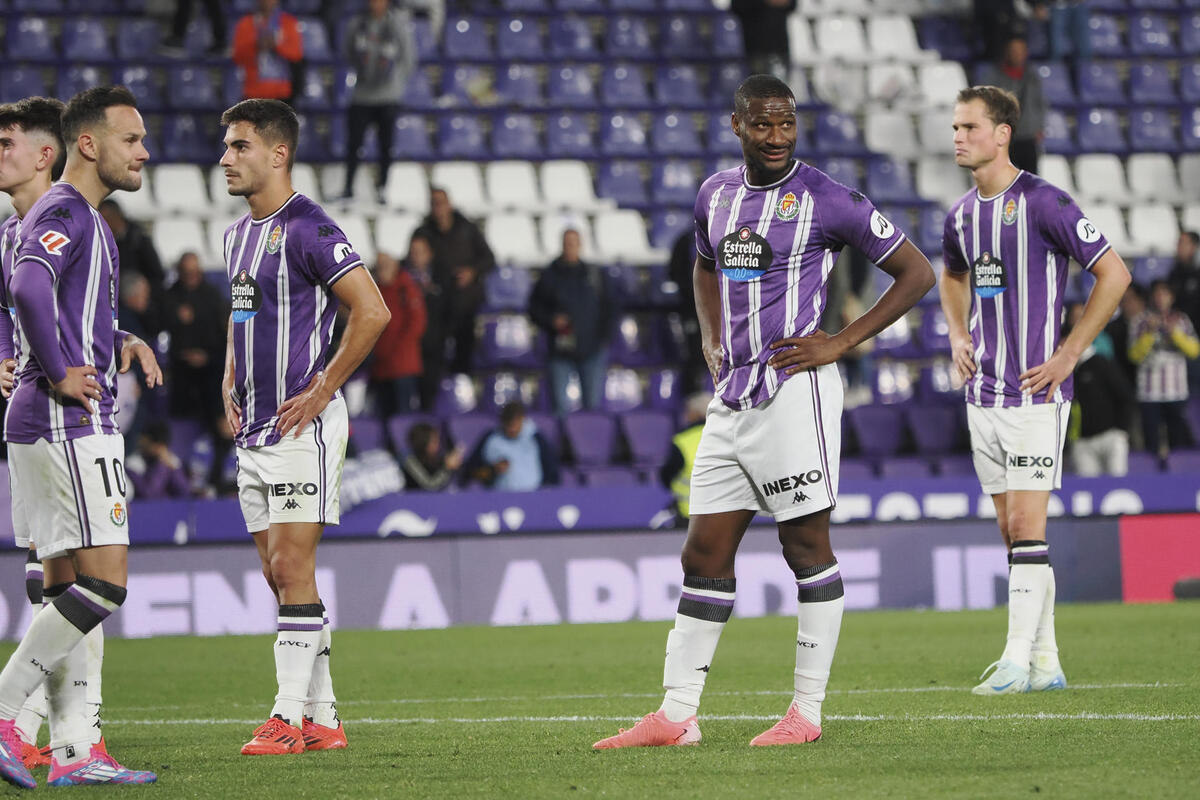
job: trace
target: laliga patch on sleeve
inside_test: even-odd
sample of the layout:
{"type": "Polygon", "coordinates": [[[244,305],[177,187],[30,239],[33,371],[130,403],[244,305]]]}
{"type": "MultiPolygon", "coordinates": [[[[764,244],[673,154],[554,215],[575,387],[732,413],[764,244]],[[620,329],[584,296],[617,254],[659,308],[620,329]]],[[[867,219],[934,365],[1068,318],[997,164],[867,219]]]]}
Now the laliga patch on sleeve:
{"type": "Polygon", "coordinates": [[[340,242],[335,245],[334,250],[334,258],[336,263],[340,263],[350,256],[353,250],[350,244],[345,242],[340,242]]]}
{"type": "Polygon", "coordinates": [[[873,210],[870,219],[871,230],[879,239],[888,239],[894,234],[895,229],[892,223],[888,220],[877,210],[873,210]]]}
{"type": "Polygon", "coordinates": [[[51,255],[58,256],[62,254],[63,247],[71,242],[68,237],[57,231],[47,231],[39,237],[38,241],[46,252],[51,255]]]}
{"type": "Polygon", "coordinates": [[[1085,217],[1081,217],[1078,221],[1076,227],[1078,238],[1085,243],[1092,243],[1098,240],[1100,236],[1098,229],[1085,217]]]}

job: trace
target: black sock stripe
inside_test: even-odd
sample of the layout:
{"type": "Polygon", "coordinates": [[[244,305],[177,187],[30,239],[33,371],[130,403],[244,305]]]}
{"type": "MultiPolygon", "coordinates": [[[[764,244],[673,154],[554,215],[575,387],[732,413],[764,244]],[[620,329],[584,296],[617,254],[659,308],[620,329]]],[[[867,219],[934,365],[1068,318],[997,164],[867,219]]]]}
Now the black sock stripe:
{"type": "Polygon", "coordinates": [[[67,582],[46,586],[43,590],[43,598],[46,600],[53,600],[66,592],[73,583],[67,582]]]}
{"type": "Polygon", "coordinates": [[[688,575],[685,575],[683,583],[684,588],[696,589],[729,593],[735,593],[736,578],[712,578],[688,575]]]}
{"type": "Polygon", "coordinates": [[[1045,564],[1049,565],[1050,562],[1048,554],[1044,554],[1031,555],[1013,554],[1011,565],[1045,564]]]}
{"type": "Polygon", "coordinates": [[[835,600],[844,596],[844,588],[840,574],[834,581],[815,586],[805,586],[798,583],[798,601],[804,603],[825,602],[835,600]]]}
{"type": "Polygon", "coordinates": [[[834,561],[803,568],[795,572],[796,580],[812,577],[820,573],[837,566],[838,563],[835,559],[834,561]]]}
{"type": "Polygon", "coordinates": [[[98,612],[95,607],[90,607],[76,594],[66,592],[54,600],[53,604],[60,614],[85,635],[100,624],[108,614],[98,612]]]}
{"type": "Polygon", "coordinates": [[[280,605],[278,613],[279,617],[323,617],[324,610],[321,603],[280,605]]]}
{"type": "Polygon", "coordinates": [[[43,584],[41,577],[37,576],[26,577],[25,583],[27,598],[31,605],[41,605],[44,599],[43,584]]]}
{"type": "Polygon", "coordinates": [[[75,584],[118,606],[122,604],[127,594],[127,588],[96,578],[81,574],[77,574],[75,584]]]}
{"type": "Polygon", "coordinates": [[[681,597],[678,607],[678,614],[706,621],[724,623],[730,618],[732,611],[732,605],[723,605],[685,598],[681,597]]]}
{"type": "Polygon", "coordinates": [[[26,562],[28,564],[40,564],[40,560],[36,554],[36,550],[32,548],[28,550],[26,562]]]}

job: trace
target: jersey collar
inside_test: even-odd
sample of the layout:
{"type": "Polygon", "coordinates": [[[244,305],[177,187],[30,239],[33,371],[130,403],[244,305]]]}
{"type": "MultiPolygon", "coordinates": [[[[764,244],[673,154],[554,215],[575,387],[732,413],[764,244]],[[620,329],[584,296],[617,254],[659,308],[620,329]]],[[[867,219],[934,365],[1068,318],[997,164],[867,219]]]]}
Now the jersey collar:
{"type": "Polygon", "coordinates": [[[988,202],[1002,196],[1012,188],[1025,172],[1023,169],[1018,171],[1017,175],[1013,179],[1006,187],[994,195],[986,197],[979,194],[978,186],[975,187],[977,197],[980,202],[988,202]]]}
{"type": "Polygon", "coordinates": [[[752,184],[748,181],[747,174],[747,169],[743,164],[742,171],[742,180],[745,187],[750,190],[755,190],[759,191],[772,189],[785,183],[793,177],[799,169],[801,162],[797,159],[793,159],[793,165],[784,176],[778,180],[768,185],[760,186],[752,184]]]}
{"type": "Polygon", "coordinates": [[[282,211],[296,198],[300,196],[300,192],[293,192],[292,194],[280,207],[270,214],[262,218],[258,219],[251,217],[251,224],[261,224],[270,220],[282,211]]]}

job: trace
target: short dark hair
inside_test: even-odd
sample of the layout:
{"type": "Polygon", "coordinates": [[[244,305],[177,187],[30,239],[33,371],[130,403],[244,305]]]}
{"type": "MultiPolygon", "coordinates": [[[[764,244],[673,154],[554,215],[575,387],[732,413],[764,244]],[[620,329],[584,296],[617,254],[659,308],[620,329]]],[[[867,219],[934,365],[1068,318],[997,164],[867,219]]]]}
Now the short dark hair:
{"type": "Polygon", "coordinates": [[[130,90],[123,86],[102,86],[89,88],[74,95],[67,103],[61,117],[61,134],[68,147],[73,146],[82,132],[96,125],[106,122],[106,110],[111,107],[123,106],[138,107],[136,98],[130,90]]]}
{"type": "Polygon", "coordinates": [[[499,414],[499,418],[502,424],[507,424],[525,416],[526,411],[524,405],[519,401],[511,401],[502,407],[499,414]]]}
{"type": "Polygon", "coordinates": [[[1170,281],[1164,278],[1159,278],[1152,281],[1150,285],[1150,292],[1152,293],[1160,288],[1164,288],[1171,292],[1174,297],[1174,290],[1170,281]]]}
{"type": "Polygon", "coordinates": [[[66,105],[57,99],[38,96],[34,96],[0,106],[0,129],[16,127],[27,133],[40,132],[52,137],[57,147],[57,157],[51,169],[51,180],[58,180],[65,166],[66,152],[62,132],[62,116],[66,105]]]}
{"type": "Polygon", "coordinates": [[[794,94],[787,83],[774,76],[766,74],[756,74],[748,77],[740,84],[734,95],[734,102],[735,112],[740,118],[744,118],[749,110],[749,104],[752,99],[786,98],[795,101],[794,94]]]}
{"type": "Polygon", "coordinates": [[[1012,92],[996,86],[986,85],[978,85],[961,89],[956,98],[956,103],[966,103],[977,99],[984,103],[987,117],[995,124],[1005,124],[1015,131],[1021,112],[1019,100],[1012,92]]]}
{"type": "Polygon", "coordinates": [[[239,122],[246,122],[253,126],[255,130],[265,141],[285,144],[288,148],[288,168],[294,166],[299,137],[299,119],[293,108],[282,100],[254,98],[241,101],[223,112],[220,122],[224,127],[239,122]]]}
{"type": "Polygon", "coordinates": [[[415,424],[409,429],[407,437],[407,442],[410,452],[420,455],[423,454],[431,439],[438,434],[438,430],[431,424],[427,422],[420,422],[415,424]]]}

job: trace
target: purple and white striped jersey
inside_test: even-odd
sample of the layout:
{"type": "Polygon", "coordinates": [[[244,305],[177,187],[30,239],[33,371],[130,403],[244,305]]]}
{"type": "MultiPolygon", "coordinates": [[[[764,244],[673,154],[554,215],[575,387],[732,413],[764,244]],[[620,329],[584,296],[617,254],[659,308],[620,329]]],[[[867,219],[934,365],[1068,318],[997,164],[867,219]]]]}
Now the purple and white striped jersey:
{"type": "Polygon", "coordinates": [[[115,356],[117,321],[118,252],[111,231],[100,215],[72,185],[60,181],[39,198],[19,224],[19,237],[11,274],[5,274],[6,299],[11,302],[10,282],[23,270],[45,269],[54,283],[55,302],[30,320],[17,315],[18,353],[17,384],[5,415],[5,433],[7,441],[27,444],[43,438],[55,443],[95,434],[120,434],[116,419],[117,367],[115,356]],[[68,366],[94,365],[102,394],[96,414],[88,414],[77,401],[61,399],[51,392],[51,383],[30,343],[28,332],[32,325],[53,326],[62,361],[68,366]]]}
{"type": "Polygon", "coordinates": [[[296,192],[279,210],[262,219],[253,219],[249,213],[230,226],[225,233],[224,252],[230,280],[235,364],[234,400],[241,406],[242,424],[235,441],[240,448],[270,445],[279,441],[276,411],[286,400],[304,391],[315,374],[324,369],[337,305],[331,288],[336,281],[363,263],[340,228],[314,201],[296,192]]]}
{"type": "MultiPolygon", "coordinates": [[[[960,274],[970,270],[973,300],[969,326],[973,341],[977,373],[964,388],[967,401],[979,406],[1014,407],[1048,401],[1045,388],[1035,396],[1020,393],[1020,374],[1049,360],[1058,345],[1069,257],[1089,269],[1111,246],[1066,193],[1033,174],[1021,171],[1010,185],[994,197],[982,199],[974,188],[951,207],[944,225],[943,248],[946,269],[960,274]]],[[[1049,400],[1058,404],[1072,400],[1074,379],[1069,375],[1049,400]]]]}
{"type": "Polygon", "coordinates": [[[825,304],[828,278],[840,249],[848,244],[860,249],[875,264],[887,259],[907,238],[862,194],[834,181],[818,169],[797,161],[784,178],[766,187],[749,184],[744,166],[715,173],[702,184],[695,204],[695,235],[698,254],[716,264],[721,298],[721,342],[726,355],[718,375],[717,394],[728,407],[737,411],[755,407],[772,397],[789,376],[767,365],[772,342],[785,337],[810,335],[818,329],[825,304]]]}

